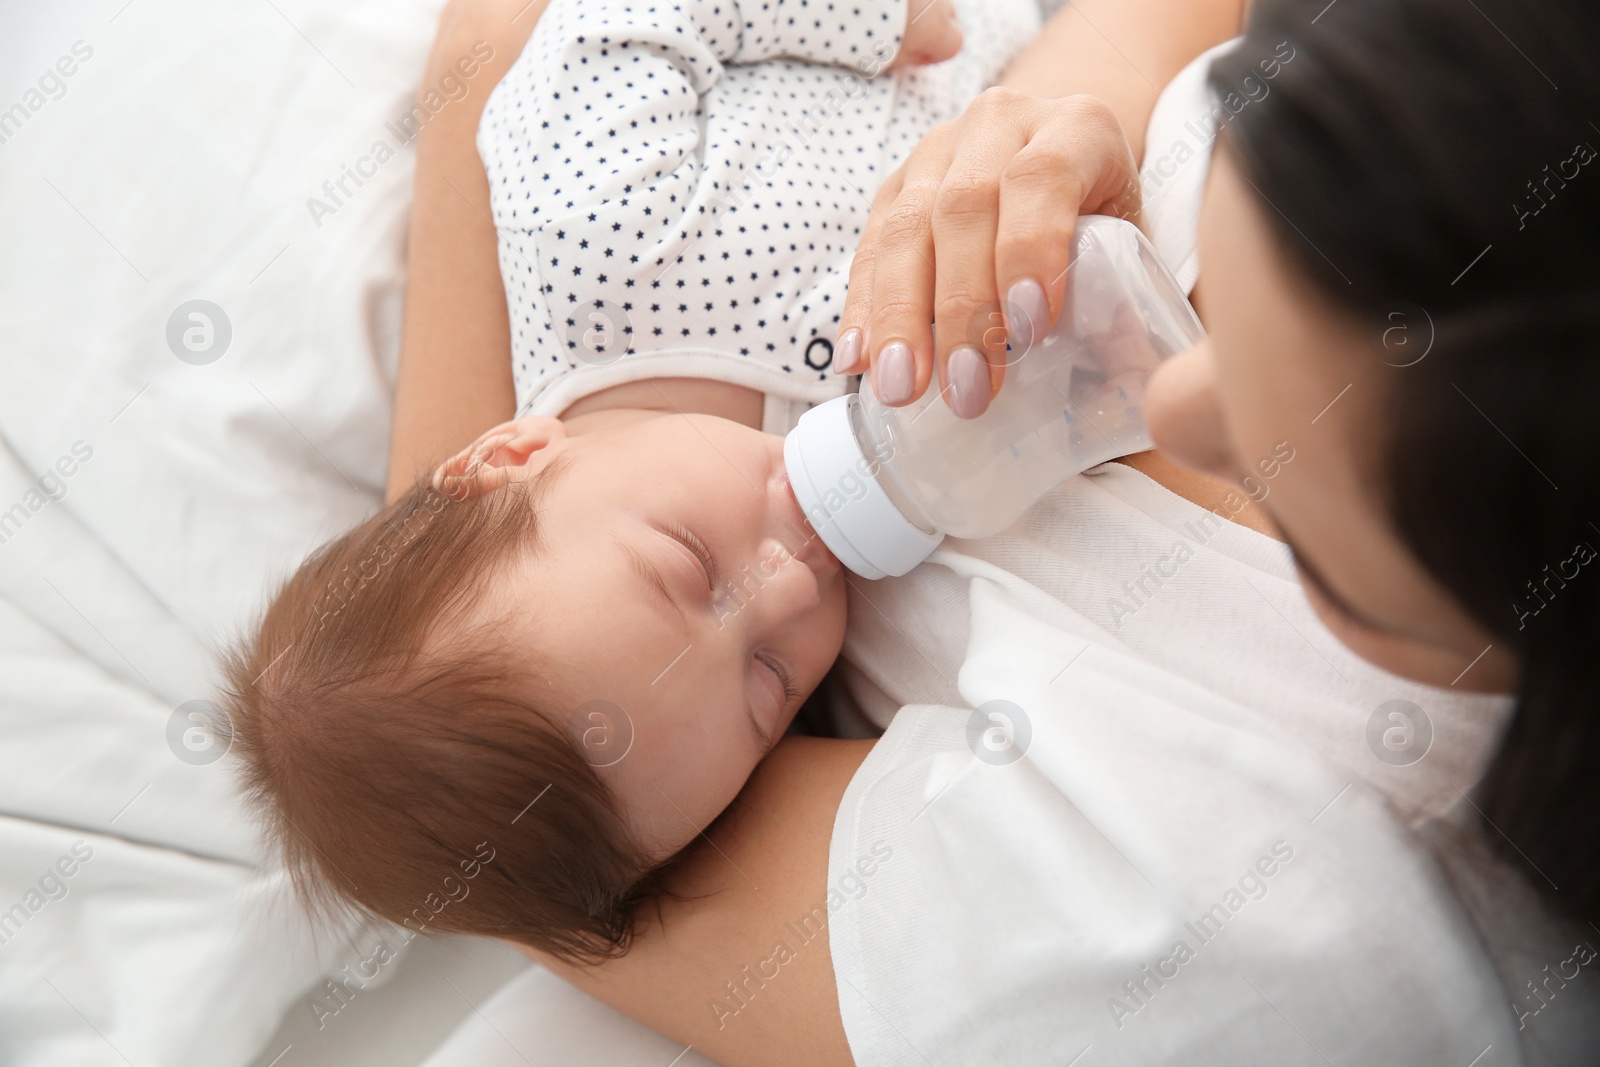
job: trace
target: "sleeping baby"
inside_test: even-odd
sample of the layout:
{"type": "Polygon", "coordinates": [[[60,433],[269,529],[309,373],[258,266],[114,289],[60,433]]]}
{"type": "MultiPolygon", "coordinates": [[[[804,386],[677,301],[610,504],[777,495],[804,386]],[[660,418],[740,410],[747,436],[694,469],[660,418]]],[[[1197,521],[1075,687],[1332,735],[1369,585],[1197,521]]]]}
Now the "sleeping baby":
{"type": "Polygon", "coordinates": [[[653,893],[664,865],[718,816],[829,669],[843,643],[845,576],[801,514],[782,467],[782,436],[800,409],[843,391],[845,380],[826,371],[849,263],[877,185],[930,127],[959,113],[1040,26],[1034,0],[973,0],[965,49],[950,0],[854,0],[846,6],[799,0],[553,0],[521,57],[492,95],[480,128],[510,312],[521,417],[491,429],[396,503],[314,553],[274,596],[255,632],[228,660],[229,708],[246,779],[301,889],[318,904],[351,905],[406,926],[504,937],[570,960],[594,960],[626,950],[633,906],[653,893]],[[678,376],[734,382],[768,394],[766,432],[713,416],[616,409],[560,419],[574,400],[625,381],[678,376]]]}

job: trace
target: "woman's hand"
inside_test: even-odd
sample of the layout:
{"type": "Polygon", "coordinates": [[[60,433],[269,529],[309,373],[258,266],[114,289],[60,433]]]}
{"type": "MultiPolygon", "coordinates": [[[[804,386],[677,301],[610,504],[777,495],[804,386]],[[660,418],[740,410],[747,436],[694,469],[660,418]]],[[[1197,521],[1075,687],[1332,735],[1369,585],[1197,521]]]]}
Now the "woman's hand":
{"type": "Polygon", "coordinates": [[[1048,332],[1061,309],[1072,236],[1079,213],[1110,214],[1139,221],[1140,197],[1135,160],[1121,126],[1108,106],[1086,94],[1048,100],[998,86],[982,93],[960,118],[933,129],[881,187],[853,262],[834,364],[835,373],[861,373],[869,361],[873,386],[882,402],[899,407],[924,394],[936,365],[940,388],[955,414],[970,418],[982,413],[1002,383],[1010,338],[1013,359],[1048,332]]]}

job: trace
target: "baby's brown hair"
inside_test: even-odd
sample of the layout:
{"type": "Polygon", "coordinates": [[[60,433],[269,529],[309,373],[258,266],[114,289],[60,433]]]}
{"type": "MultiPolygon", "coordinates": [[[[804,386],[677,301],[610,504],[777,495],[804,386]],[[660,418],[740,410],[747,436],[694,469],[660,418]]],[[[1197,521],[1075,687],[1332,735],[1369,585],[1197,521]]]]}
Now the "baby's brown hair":
{"type": "Polygon", "coordinates": [[[253,633],[225,656],[224,699],[245,784],[304,899],[322,913],[346,906],[411,928],[504,937],[573,962],[599,960],[626,951],[634,906],[652,892],[655,877],[627,833],[613,795],[564,731],[565,717],[536,699],[551,686],[495,620],[471,622],[490,582],[538,549],[538,508],[564,465],[558,460],[533,478],[481,494],[458,491],[473,470],[421,483],[368,521],[316,550],[278,590],[253,633]]]}

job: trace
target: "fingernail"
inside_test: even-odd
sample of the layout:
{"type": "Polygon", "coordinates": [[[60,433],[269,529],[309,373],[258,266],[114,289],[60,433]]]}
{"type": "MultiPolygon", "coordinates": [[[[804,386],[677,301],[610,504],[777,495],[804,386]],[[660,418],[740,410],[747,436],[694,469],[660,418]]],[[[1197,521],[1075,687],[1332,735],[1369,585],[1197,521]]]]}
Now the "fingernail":
{"type": "Polygon", "coordinates": [[[912,396],[915,372],[913,356],[909,345],[902,341],[891,341],[881,350],[873,372],[874,389],[880,401],[889,406],[896,406],[908,402],[912,396]]]}
{"type": "Polygon", "coordinates": [[[990,401],[990,378],[988,362],[974,346],[962,345],[951,352],[946,370],[949,387],[949,400],[952,411],[961,418],[975,418],[985,411],[990,401]]]}
{"type": "Polygon", "coordinates": [[[862,350],[862,330],[853,327],[845,332],[838,340],[834,352],[832,364],[832,373],[837,374],[852,373],[860,359],[862,350]]]}
{"type": "Polygon", "coordinates": [[[1042,286],[1032,278],[1023,278],[1013,283],[1007,294],[1007,316],[1008,334],[1014,348],[1026,349],[1040,337],[1048,320],[1048,307],[1042,286]]]}

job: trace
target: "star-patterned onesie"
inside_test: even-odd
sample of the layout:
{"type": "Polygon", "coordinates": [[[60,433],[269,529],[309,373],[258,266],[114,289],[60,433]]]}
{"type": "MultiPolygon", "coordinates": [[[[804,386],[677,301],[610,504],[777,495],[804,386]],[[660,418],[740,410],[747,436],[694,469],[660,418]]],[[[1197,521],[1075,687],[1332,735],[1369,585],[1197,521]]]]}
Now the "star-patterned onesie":
{"type": "Polygon", "coordinates": [[[558,415],[582,396],[626,382],[659,377],[698,377],[745,385],[766,394],[763,429],[785,433],[806,408],[845,392],[849,381],[828,371],[851,261],[879,183],[933,126],[958,115],[1041,28],[1040,0],[955,0],[966,43],[946,63],[887,72],[905,28],[907,0],[552,0],[523,52],[487,102],[476,140],[487,171],[511,326],[513,369],[519,413],[558,415]]]}

